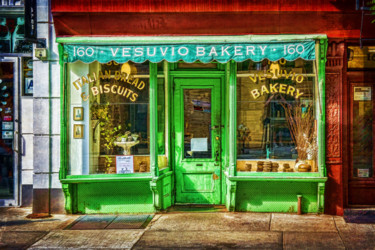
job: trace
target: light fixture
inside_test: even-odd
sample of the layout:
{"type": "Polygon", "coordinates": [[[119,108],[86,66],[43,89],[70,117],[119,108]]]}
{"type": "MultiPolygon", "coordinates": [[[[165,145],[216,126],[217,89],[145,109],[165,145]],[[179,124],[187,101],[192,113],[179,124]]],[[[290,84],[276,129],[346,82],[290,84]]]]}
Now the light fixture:
{"type": "Polygon", "coordinates": [[[126,73],[127,77],[126,75],[127,79],[130,75],[134,75],[137,74],[137,68],[133,65],[128,62],[124,63],[121,67],[121,73],[126,73]]]}
{"type": "Polygon", "coordinates": [[[280,71],[280,66],[277,61],[276,62],[272,62],[270,66],[270,72],[273,74],[272,79],[278,79],[278,78],[277,74],[278,76],[280,71]]]}

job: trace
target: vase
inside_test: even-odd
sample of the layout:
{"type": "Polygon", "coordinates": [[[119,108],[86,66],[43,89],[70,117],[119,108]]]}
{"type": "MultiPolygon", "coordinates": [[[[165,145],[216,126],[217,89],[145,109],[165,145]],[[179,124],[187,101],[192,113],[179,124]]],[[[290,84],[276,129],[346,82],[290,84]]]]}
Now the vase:
{"type": "Polygon", "coordinates": [[[311,164],[310,166],[306,160],[297,160],[299,161],[295,164],[295,168],[294,166],[296,172],[310,172],[311,170],[311,164]]]}

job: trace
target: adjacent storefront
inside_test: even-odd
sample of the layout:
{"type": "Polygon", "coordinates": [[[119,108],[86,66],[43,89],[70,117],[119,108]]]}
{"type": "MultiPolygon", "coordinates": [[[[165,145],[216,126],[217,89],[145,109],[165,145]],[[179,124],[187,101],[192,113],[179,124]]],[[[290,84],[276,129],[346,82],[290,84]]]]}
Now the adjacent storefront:
{"type": "Polygon", "coordinates": [[[348,173],[348,181],[347,202],[350,207],[366,207],[375,205],[375,177],[374,172],[375,160],[374,153],[375,147],[374,143],[375,135],[375,111],[374,90],[375,76],[374,72],[375,64],[375,46],[348,46],[348,105],[348,110],[349,138],[348,142],[350,153],[347,169],[348,173]]]}
{"type": "Polygon", "coordinates": [[[208,36],[164,37],[120,37],[115,39],[87,37],[75,38],[58,38],[61,70],[61,159],[60,178],[66,200],[65,209],[72,213],[147,212],[161,210],[177,204],[198,204],[225,205],[229,211],[290,212],[300,210],[304,212],[323,212],[326,176],[325,157],[325,70],[327,39],[322,35],[284,36],[228,36],[222,37],[208,36]]]}
{"type": "MultiPolygon", "coordinates": [[[[14,206],[21,205],[21,200],[25,201],[24,205],[30,205],[30,197],[32,192],[32,186],[28,185],[21,185],[21,158],[26,154],[21,152],[22,146],[22,133],[26,131],[22,131],[21,126],[21,103],[33,96],[33,71],[32,48],[32,43],[25,40],[25,28],[24,7],[19,0],[10,2],[5,1],[1,4],[0,13],[0,206],[14,206]]],[[[22,184],[31,184],[24,181],[22,184]]]]}

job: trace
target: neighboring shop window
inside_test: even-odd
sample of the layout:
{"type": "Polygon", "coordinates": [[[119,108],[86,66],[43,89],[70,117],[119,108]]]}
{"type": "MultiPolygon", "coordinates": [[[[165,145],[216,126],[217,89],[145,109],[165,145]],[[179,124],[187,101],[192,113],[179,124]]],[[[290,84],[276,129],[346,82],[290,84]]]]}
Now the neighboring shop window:
{"type": "Polygon", "coordinates": [[[289,62],[282,59],[275,62],[265,60],[261,62],[246,61],[237,64],[237,171],[280,172],[291,172],[295,171],[306,172],[313,172],[317,171],[316,163],[318,150],[317,143],[316,108],[318,107],[317,90],[313,65],[311,61],[298,60],[289,62]]]}
{"type": "MultiPolygon", "coordinates": [[[[374,177],[374,161],[373,157],[374,153],[374,128],[373,130],[374,112],[374,89],[372,83],[365,80],[363,83],[351,85],[351,95],[350,108],[351,112],[350,119],[350,138],[352,166],[352,177],[366,178],[370,178],[374,177]]],[[[375,46],[348,46],[348,71],[373,71],[375,68],[375,46]]]]}
{"type": "Polygon", "coordinates": [[[25,24],[24,17],[0,17],[0,53],[32,53],[32,42],[25,42],[25,24]]]}
{"type": "Polygon", "coordinates": [[[348,70],[349,70],[356,69],[354,70],[363,69],[374,69],[375,67],[375,46],[363,46],[362,48],[358,46],[348,46],[348,51],[347,49],[348,57],[348,70]]]}
{"type": "Polygon", "coordinates": [[[373,176],[373,153],[374,149],[373,144],[373,120],[374,114],[373,109],[374,105],[373,98],[373,90],[372,86],[357,86],[352,86],[352,96],[351,107],[352,111],[351,124],[351,139],[352,155],[353,177],[369,178],[373,176]]]}
{"type": "Polygon", "coordinates": [[[14,194],[14,155],[14,120],[15,111],[14,108],[14,85],[15,81],[14,77],[14,68],[15,66],[13,62],[0,62],[0,132],[0,199],[11,199],[14,194]]]}
{"type": "Polygon", "coordinates": [[[149,63],[136,64],[131,62],[120,64],[112,61],[105,64],[94,62],[90,64],[79,62],[68,64],[69,77],[68,78],[70,98],[70,118],[69,135],[70,175],[90,174],[123,174],[150,171],[150,148],[149,133],[150,129],[149,82],[149,63]]]}

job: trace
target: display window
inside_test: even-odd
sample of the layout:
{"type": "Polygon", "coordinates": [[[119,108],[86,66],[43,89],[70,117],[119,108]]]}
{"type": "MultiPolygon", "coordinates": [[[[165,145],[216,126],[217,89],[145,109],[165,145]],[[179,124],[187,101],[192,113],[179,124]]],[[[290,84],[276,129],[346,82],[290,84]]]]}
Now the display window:
{"type": "Polygon", "coordinates": [[[314,65],[314,61],[299,59],[292,61],[281,59],[277,61],[270,61],[266,59],[259,62],[248,60],[237,64],[237,125],[236,129],[237,151],[237,171],[256,172],[318,172],[317,163],[318,147],[317,116],[320,105],[314,65]]]}
{"type": "MultiPolygon", "coordinates": [[[[149,69],[149,62],[139,63],[128,62],[120,63],[113,61],[103,64],[96,61],[88,64],[77,62],[67,64],[69,98],[68,102],[69,112],[68,140],[69,152],[69,166],[68,175],[114,174],[146,173],[150,171],[150,105],[149,88],[150,84],[149,69]]],[[[159,93],[161,101],[158,105],[158,114],[159,118],[158,133],[159,167],[164,168],[167,163],[165,152],[164,95],[164,78],[159,78],[158,83],[159,93]]]]}

